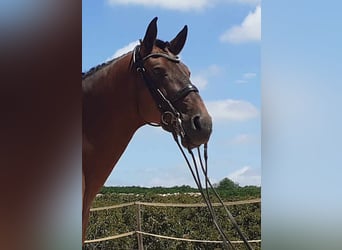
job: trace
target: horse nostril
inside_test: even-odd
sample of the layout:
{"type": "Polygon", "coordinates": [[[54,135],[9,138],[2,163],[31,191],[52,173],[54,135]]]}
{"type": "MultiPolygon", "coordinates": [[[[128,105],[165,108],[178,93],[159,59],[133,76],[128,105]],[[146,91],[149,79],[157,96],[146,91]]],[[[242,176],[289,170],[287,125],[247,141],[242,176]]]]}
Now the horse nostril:
{"type": "Polygon", "coordinates": [[[200,130],[202,129],[200,121],[200,117],[201,116],[197,115],[193,117],[192,120],[192,126],[194,130],[200,130]]]}

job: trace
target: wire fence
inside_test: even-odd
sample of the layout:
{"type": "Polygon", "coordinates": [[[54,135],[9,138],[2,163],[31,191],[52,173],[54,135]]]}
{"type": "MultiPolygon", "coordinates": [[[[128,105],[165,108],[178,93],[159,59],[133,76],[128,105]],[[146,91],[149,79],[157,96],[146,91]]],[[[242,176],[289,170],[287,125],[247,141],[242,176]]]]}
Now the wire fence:
{"type": "MultiPolygon", "coordinates": [[[[160,239],[179,241],[187,242],[202,243],[222,244],[224,241],[216,240],[192,239],[188,237],[176,237],[147,232],[142,231],[142,207],[149,207],[190,208],[197,208],[206,207],[205,203],[186,204],[184,203],[165,203],[145,202],[135,201],[137,202],[132,202],[109,206],[93,208],[89,210],[93,213],[94,212],[123,208],[131,207],[135,206],[136,212],[136,220],[135,226],[136,230],[133,230],[126,232],[106,237],[99,238],[89,239],[85,241],[85,245],[89,244],[115,240],[118,239],[131,236],[135,236],[137,240],[138,249],[140,250],[144,249],[144,243],[143,236],[147,236],[160,239]]],[[[244,200],[240,201],[224,202],[225,206],[241,205],[257,203],[261,203],[260,197],[255,199],[244,200]]],[[[253,239],[248,242],[261,244],[261,239],[253,239]]],[[[231,243],[234,244],[242,244],[245,242],[238,240],[232,240],[231,243]]],[[[213,203],[213,206],[216,207],[221,206],[221,203],[213,203]]]]}

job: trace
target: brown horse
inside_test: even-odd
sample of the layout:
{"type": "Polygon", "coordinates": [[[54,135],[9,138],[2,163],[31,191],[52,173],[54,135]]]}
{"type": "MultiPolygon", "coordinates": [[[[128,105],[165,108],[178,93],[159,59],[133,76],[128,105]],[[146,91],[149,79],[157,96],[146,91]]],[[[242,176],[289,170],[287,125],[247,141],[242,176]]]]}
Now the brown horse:
{"type": "Polygon", "coordinates": [[[82,228],[82,242],[85,238],[90,206],[95,196],[104,183],[122,154],[136,130],[143,125],[150,123],[156,123],[176,136],[180,135],[183,147],[190,148],[198,147],[209,140],[212,128],[211,119],[201,98],[196,87],[189,80],[190,74],[189,70],[177,57],[185,44],[187,33],[186,25],[171,42],[164,42],[156,38],[157,34],[157,18],[154,18],[149,25],[143,40],[133,51],[94,68],[82,75],[83,103],[83,164],[82,189],[83,193],[82,228]]]}

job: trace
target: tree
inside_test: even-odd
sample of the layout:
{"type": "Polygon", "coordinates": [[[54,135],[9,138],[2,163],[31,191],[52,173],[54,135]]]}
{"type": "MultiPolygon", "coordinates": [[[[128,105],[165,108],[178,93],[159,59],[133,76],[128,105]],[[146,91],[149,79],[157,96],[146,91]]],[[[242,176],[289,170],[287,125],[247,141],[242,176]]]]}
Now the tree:
{"type": "Polygon", "coordinates": [[[224,190],[226,191],[238,189],[240,187],[239,185],[228,178],[224,178],[224,179],[220,181],[217,187],[218,190],[224,190]]]}

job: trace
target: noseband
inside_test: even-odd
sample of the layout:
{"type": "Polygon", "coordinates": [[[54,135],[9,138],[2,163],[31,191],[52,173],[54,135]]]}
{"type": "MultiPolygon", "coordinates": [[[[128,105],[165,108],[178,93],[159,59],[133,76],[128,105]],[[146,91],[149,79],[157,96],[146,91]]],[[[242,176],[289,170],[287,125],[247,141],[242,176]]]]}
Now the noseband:
{"type": "Polygon", "coordinates": [[[146,74],[146,70],[144,66],[144,62],[148,59],[152,57],[153,58],[162,57],[168,60],[177,63],[181,62],[177,56],[173,57],[167,54],[161,53],[153,53],[146,56],[142,58],[140,54],[140,45],[137,45],[133,51],[133,67],[139,72],[140,72],[145,83],[157,106],[161,113],[161,121],[166,129],[179,135],[183,137],[185,136],[184,130],[181,123],[182,121],[180,112],[175,108],[174,103],[180,100],[186,96],[191,92],[199,92],[196,86],[190,83],[189,83],[182,89],[177,92],[174,96],[167,98],[157,86],[155,82],[151,81],[146,74]]]}

